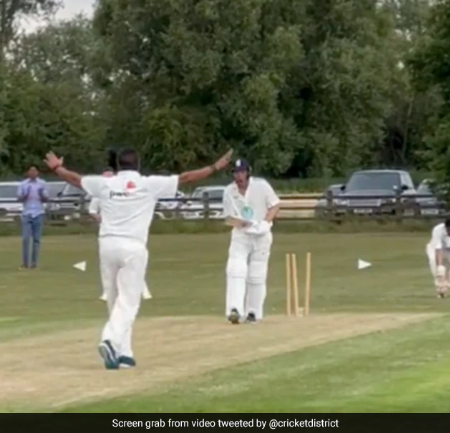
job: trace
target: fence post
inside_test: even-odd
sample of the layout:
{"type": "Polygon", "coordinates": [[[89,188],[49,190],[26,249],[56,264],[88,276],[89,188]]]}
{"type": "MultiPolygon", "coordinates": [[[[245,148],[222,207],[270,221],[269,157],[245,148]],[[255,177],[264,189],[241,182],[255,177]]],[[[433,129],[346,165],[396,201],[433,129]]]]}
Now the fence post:
{"type": "Polygon", "coordinates": [[[204,217],[204,221],[205,225],[208,225],[209,219],[209,195],[208,191],[204,191],[202,197],[203,205],[204,217]]]}
{"type": "Polygon", "coordinates": [[[184,203],[181,197],[176,197],[175,200],[175,208],[173,214],[173,220],[174,218],[177,222],[180,218],[181,210],[181,208],[184,204],[184,203]]]}
{"type": "Polygon", "coordinates": [[[334,208],[333,193],[330,189],[326,193],[326,207],[325,216],[326,218],[331,220],[334,217],[333,212],[334,208]]]}
{"type": "Polygon", "coordinates": [[[397,222],[400,223],[403,221],[403,213],[402,194],[402,190],[399,188],[395,190],[395,214],[397,222]]]}
{"type": "Polygon", "coordinates": [[[80,197],[79,206],[79,218],[81,222],[84,220],[87,213],[85,208],[87,200],[86,199],[86,195],[82,194],[80,197]]]}

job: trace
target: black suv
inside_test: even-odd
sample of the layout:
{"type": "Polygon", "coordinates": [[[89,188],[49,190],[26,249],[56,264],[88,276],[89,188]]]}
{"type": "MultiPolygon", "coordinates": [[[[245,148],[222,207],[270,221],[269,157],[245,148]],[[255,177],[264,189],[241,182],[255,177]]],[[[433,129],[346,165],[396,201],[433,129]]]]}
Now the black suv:
{"type": "Polygon", "coordinates": [[[397,194],[400,194],[402,201],[406,206],[403,211],[404,215],[413,215],[417,213],[415,197],[417,193],[410,175],[408,172],[401,170],[361,170],[353,173],[346,185],[341,188],[342,192],[335,201],[339,208],[336,213],[365,214],[395,214],[397,194]]]}

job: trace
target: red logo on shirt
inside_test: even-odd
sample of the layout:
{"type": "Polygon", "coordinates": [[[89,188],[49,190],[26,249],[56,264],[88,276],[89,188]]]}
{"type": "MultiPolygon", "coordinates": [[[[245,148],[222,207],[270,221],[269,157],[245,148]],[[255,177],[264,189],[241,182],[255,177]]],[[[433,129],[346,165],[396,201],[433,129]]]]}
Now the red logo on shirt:
{"type": "Polygon", "coordinates": [[[128,181],[130,182],[127,182],[126,187],[127,190],[131,189],[135,189],[136,188],[136,184],[132,181],[128,181]]]}

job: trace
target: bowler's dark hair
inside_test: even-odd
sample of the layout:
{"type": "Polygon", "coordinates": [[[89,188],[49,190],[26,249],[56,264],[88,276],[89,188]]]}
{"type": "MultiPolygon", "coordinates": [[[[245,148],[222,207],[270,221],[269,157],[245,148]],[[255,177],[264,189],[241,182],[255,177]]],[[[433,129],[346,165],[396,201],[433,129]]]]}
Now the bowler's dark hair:
{"type": "Polygon", "coordinates": [[[138,153],[134,149],[128,148],[119,151],[117,158],[118,170],[133,170],[140,171],[140,161],[138,153]]]}
{"type": "Polygon", "coordinates": [[[117,152],[113,149],[108,149],[107,154],[107,166],[111,167],[111,170],[115,172],[117,171],[117,152]]]}
{"type": "Polygon", "coordinates": [[[449,218],[445,220],[445,227],[449,229],[450,229],[450,218],[449,218]]]}

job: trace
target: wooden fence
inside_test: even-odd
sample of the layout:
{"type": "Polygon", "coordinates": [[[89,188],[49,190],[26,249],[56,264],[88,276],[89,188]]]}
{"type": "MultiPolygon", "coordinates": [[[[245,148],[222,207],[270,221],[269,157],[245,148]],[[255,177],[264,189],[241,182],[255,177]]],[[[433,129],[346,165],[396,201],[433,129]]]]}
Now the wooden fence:
{"type": "MultiPolygon", "coordinates": [[[[398,192],[392,195],[370,196],[334,196],[330,193],[325,196],[321,194],[288,194],[280,195],[281,207],[278,218],[284,220],[319,220],[342,221],[349,218],[368,219],[390,219],[400,221],[407,219],[431,219],[447,217],[448,213],[445,204],[427,195],[408,195],[398,192]]],[[[155,218],[165,220],[181,219],[194,221],[198,220],[223,219],[222,205],[221,200],[211,200],[206,191],[202,198],[191,198],[187,197],[172,199],[163,199],[158,202],[155,209],[155,218]]],[[[66,199],[52,201],[46,205],[48,221],[58,223],[75,220],[91,219],[88,215],[88,203],[83,200],[75,200],[66,199]]],[[[0,200],[0,221],[5,222],[13,221],[20,217],[20,203],[13,200],[0,200]]]]}

